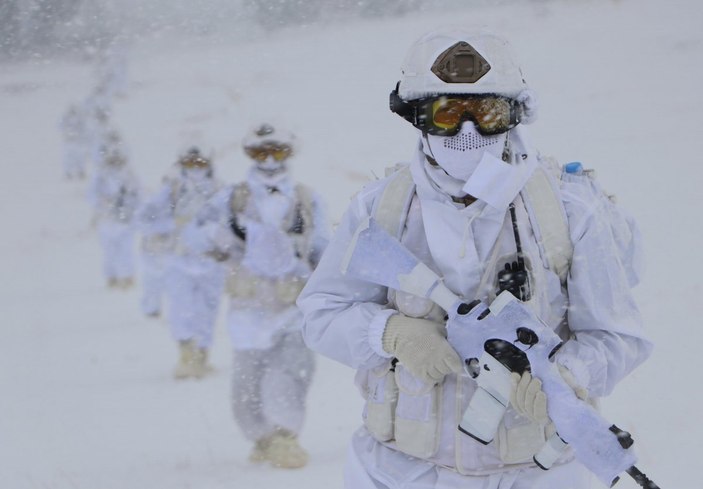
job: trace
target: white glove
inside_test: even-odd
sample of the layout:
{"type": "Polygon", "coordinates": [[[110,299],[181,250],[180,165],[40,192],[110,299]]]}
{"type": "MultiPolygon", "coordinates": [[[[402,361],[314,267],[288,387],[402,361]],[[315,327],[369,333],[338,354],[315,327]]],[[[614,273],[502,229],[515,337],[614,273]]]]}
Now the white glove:
{"type": "Polygon", "coordinates": [[[393,314],[388,320],[382,338],[383,350],[396,357],[400,362],[412,375],[429,384],[439,383],[447,373],[460,373],[462,369],[462,363],[457,353],[449,344],[446,339],[446,333],[444,325],[436,322],[423,319],[407,317],[401,314],[393,314]]]}
{"type": "Polygon", "coordinates": [[[521,415],[540,425],[547,425],[549,418],[547,411],[547,399],[546,395],[542,389],[542,383],[538,378],[532,377],[531,373],[526,371],[521,375],[515,372],[510,376],[513,383],[513,388],[510,401],[514,409],[521,415]]]}
{"type": "MultiPolygon", "coordinates": [[[[514,388],[512,392],[510,401],[514,409],[521,415],[540,425],[545,425],[550,421],[547,410],[547,397],[545,393],[542,389],[542,383],[539,379],[534,377],[528,372],[524,372],[521,377],[518,373],[513,373],[511,376],[514,388]]],[[[577,397],[582,400],[586,399],[588,394],[586,389],[579,385],[569,370],[561,365],[558,365],[559,371],[564,380],[574,391],[577,397]]]]}
{"type": "Polygon", "coordinates": [[[213,222],[211,223],[207,223],[204,227],[204,231],[207,235],[214,246],[220,251],[225,251],[232,247],[235,243],[235,239],[234,235],[230,229],[225,227],[218,223],[213,222]]]}

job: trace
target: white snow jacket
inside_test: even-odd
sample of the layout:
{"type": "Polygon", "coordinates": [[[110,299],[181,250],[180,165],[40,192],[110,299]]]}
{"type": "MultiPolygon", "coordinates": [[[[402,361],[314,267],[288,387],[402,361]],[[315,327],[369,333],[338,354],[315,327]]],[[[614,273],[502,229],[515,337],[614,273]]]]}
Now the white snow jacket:
{"type": "Polygon", "coordinates": [[[97,219],[103,223],[109,222],[125,224],[131,224],[140,204],[141,191],[136,177],[129,167],[125,166],[115,167],[105,165],[99,169],[92,179],[88,189],[88,201],[93,207],[97,219]]]}
{"type": "MultiPolygon", "coordinates": [[[[490,178],[471,176],[469,182],[477,201],[465,208],[440,190],[427,173],[431,170],[420,152],[409,167],[416,186],[400,241],[440,276],[454,293],[468,299],[487,299],[495,293],[497,270],[515,259],[515,244],[507,204],[515,203],[521,241],[531,275],[533,298],[527,303],[567,341],[558,354],[558,362],[568,367],[593,398],[609,394],[617,383],[650,355],[651,345],[643,336],[640,314],[631,294],[628,273],[619,258],[620,243],[611,231],[607,215],[581,183],[562,181],[560,191],[568,219],[570,236],[574,247],[573,258],[566,283],[543,265],[530,222],[519,193],[529,175],[514,173],[497,185],[490,178]]],[[[310,348],[358,370],[356,382],[367,402],[363,415],[366,427],[376,440],[403,452],[465,474],[478,475],[492,473],[523,465],[533,467],[532,458],[549,434],[508,408],[495,441],[485,446],[458,431],[457,426],[477,384],[467,376],[448,375],[440,385],[426,385],[409,374],[400,364],[394,367],[389,354],[383,350],[381,341],[387,318],[398,312],[442,321],[444,313],[426,305],[419,299],[341,274],[340,265],[359,222],[371,215],[393,175],[367,185],[352,201],[319,264],[297,301],[305,316],[304,337],[310,348]]],[[[531,152],[527,164],[539,165],[537,157],[531,152]]]]}
{"type": "Polygon", "coordinates": [[[155,251],[165,252],[170,251],[182,256],[200,253],[188,246],[188,240],[183,235],[183,231],[221,187],[220,182],[213,177],[196,184],[180,174],[174,177],[166,179],[158,192],[146,201],[139,212],[139,222],[142,233],[148,243],[146,247],[153,247],[155,251]]]}
{"type": "Polygon", "coordinates": [[[263,349],[273,347],[275,336],[281,331],[301,328],[302,316],[295,304],[295,300],[325,248],[328,240],[328,233],[321,199],[307,187],[294,182],[286,172],[269,179],[252,167],[245,183],[226,187],[215,195],[185,232],[190,246],[205,253],[215,253],[228,256],[229,271],[227,289],[230,296],[229,328],[234,347],[241,349],[263,349]]]}

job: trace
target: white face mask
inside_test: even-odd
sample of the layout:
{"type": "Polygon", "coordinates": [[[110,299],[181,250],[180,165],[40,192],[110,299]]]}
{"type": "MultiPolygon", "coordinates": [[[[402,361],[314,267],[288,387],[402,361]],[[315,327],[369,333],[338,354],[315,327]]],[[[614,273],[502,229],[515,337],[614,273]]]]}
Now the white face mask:
{"type": "Polygon", "coordinates": [[[268,176],[273,176],[286,170],[285,163],[282,161],[276,161],[273,156],[269,156],[262,162],[257,162],[256,166],[259,171],[268,176]]]}
{"type": "Polygon", "coordinates": [[[209,177],[209,170],[205,168],[190,168],[185,171],[185,177],[189,180],[197,184],[206,181],[209,177]]]}
{"type": "Polygon", "coordinates": [[[484,155],[487,152],[500,159],[504,149],[506,134],[486,136],[479,133],[471,121],[464,121],[459,132],[455,136],[447,137],[428,135],[422,135],[422,152],[434,159],[445,172],[452,177],[463,182],[467,181],[473,173],[484,155]]]}

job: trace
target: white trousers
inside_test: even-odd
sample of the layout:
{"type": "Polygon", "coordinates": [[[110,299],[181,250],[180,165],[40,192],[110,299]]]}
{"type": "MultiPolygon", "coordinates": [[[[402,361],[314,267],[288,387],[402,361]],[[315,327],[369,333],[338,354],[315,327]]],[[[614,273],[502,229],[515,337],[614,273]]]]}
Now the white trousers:
{"type": "Polygon", "coordinates": [[[166,291],[168,299],[168,318],[170,325],[172,337],[177,341],[195,340],[199,348],[209,348],[212,343],[214,328],[217,317],[217,312],[223,291],[225,274],[221,265],[207,258],[175,256],[170,260],[166,278],[166,291]]]}
{"type": "Polygon", "coordinates": [[[142,312],[148,315],[160,313],[162,306],[162,301],[165,290],[166,269],[169,258],[166,254],[142,251],[141,260],[142,290],[142,295],[140,303],[142,312]]]}
{"type": "Polygon", "coordinates": [[[99,223],[98,228],[98,232],[103,254],[103,270],[107,279],[123,279],[133,277],[135,272],[134,255],[134,233],[131,225],[114,221],[104,221],[99,223]]]}
{"type": "Polygon", "coordinates": [[[237,423],[247,439],[255,441],[272,434],[278,429],[283,428],[297,435],[303,424],[305,412],[305,402],[314,371],[315,363],[313,354],[303,342],[301,333],[297,330],[282,334],[271,348],[258,350],[252,349],[234,351],[232,383],[232,410],[237,423]]]}
{"type": "Polygon", "coordinates": [[[574,461],[566,464],[554,467],[548,471],[537,468],[525,468],[481,476],[466,476],[388,448],[374,440],[365,429],[361,428],[353,436],[344,473],[344,488],[349,489],[448,489],[452,488],[473,489],[591,489],[591,474],[579,463],[574,461]]]}

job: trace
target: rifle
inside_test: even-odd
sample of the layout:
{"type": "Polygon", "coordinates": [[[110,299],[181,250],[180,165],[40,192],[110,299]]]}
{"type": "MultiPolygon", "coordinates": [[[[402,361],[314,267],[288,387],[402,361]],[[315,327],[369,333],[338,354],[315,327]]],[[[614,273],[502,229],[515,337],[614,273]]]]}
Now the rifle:
{"type": "Polygon", "coordinates": [[[557,430],[534,457],[535,463],[542,469],[548,470],[570,444],[576,458],[609,487],[616,483],[621,473],[628,473],[643,489],[660,489],[638,469],[630,434],[609,423],[589,404],[578,398],[559,373],[554,357],[562,343],[558,335],[508,290],[501,292],[489,306],[478,300],[467,303],[448,289],[440,278],[397,240],[391,236],[371,218],[367,218],[357,227],[341,264],[341,272],[346,275],[432,300],[448,313],[447,328],[449,341],[465,362],[467,373],[476,380],[478,387],[457,429],[484,444],[490,443],[508,406],[512,384],[510,380],[511,373],[529,371],[541,381],[548,398],[548,413],[557,430]]]}

